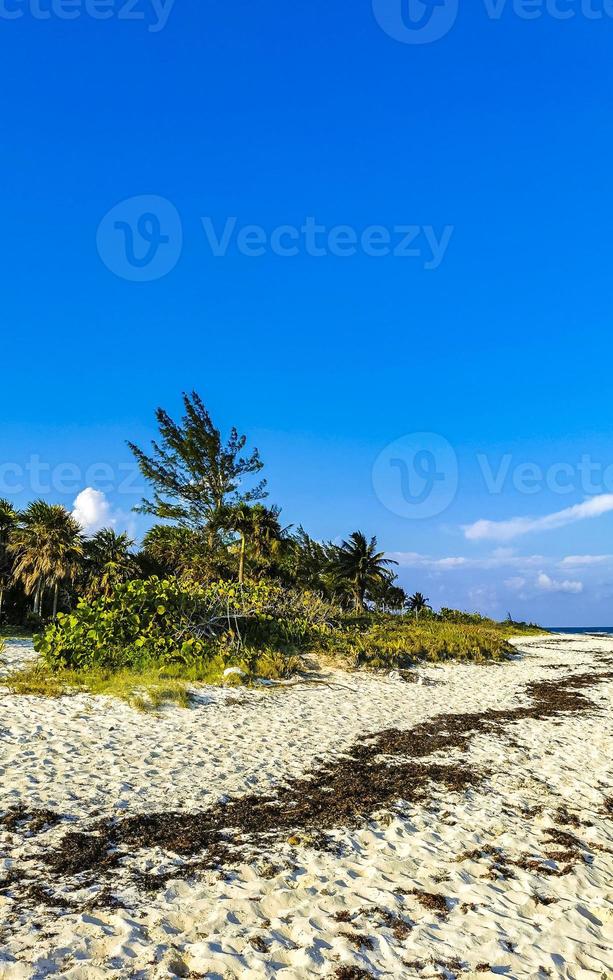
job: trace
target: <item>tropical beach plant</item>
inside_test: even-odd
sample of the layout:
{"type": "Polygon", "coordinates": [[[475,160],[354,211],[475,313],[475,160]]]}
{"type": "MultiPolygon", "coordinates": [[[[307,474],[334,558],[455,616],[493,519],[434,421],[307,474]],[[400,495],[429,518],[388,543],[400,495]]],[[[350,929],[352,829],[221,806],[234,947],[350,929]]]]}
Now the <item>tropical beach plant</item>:
{"type": "Polygon", "coordinates": [[[134,543],[126,533],[118,533],[110,528],[103,528],[95,533],[84,545],[84,551],[87,598],[92,599],[111,594],[115,586],[137,576],[138,570],[132,550],[134,543]]]}
{"type": "Polygon", "coordinates": [[[53,594],[53,616],[57,615],[60,585],[66,580],[77,578],[83,556],[83,537],[81,527],[68,511],[60,505],[51,505],[40,499],[30,504],[22,514],[16,527],[10,532],[8,549],[14,559],[13,578],[23,584],[26,594],[34,598],[33,613],[42,617],[45,591],[50,588],[53,594]]]}
{"type": "Polygon", "coordinates": [[[18,523],[18,513],[7,499],[0,498],[0,623],[2,622],[4,610],[4,598],[12,577],[12,558],[8,547],[11,533],[18,523]]]}
{"type": "Polygon", "coordinates": [[[365,600],[369,588],[379,588],[384,581],[390,581],[389,566],[397,564],[394,560],[386,558],[384,552],[378,552],[376,536],[368,540],[362,531],[355,531],[336,549],[331,562],[333,576],[340,592],[349,592],[352,598],[355,612],[365,612],[365,600]]]}
{"type": "Polygon", "coordinates": [[[403,588],[396,584],[393,576],[387,576],[372,584],[369,590],[369,598],[374,607],[375,611],[384,613],[395,612],[399,612],[406,607],[408,600],[407,594],[403,588]]]}
{"type": "Polygon", "coordinates": [[[423,593],[417,592],[410,596],[408,602],[408,607],[410,611],[415,613],[416,622],[419,618],[419,616],[424,610],[431,609],[428,598],[424,597],[423,593]]]}
{"type": "Polygon", "coordinates": [[[45,632],[35,636],[35,647],[49,666],[63,669],[114,668],[141,668],[179,664],[190,666],[217,658],[226,663],[245,657],[248,649],[288,650],[307,645],[324,631],[322,608],[293,599],[291,593],[271,583],[261,582],[241,587],[231,582],[218,582],[204,587],[176,579],[163,580],[152,577],[145,580],[133,580],[117,586],[111,594],[91,602],[83,601],[68,615],[60,614],[45,632]]]}
{"type": "Polygon", "coordinates": [[[215,519],[222,507],[259,500],[266,496],[265,481],[259,481],[249,489],[244,486],[245,479],[256,475],[263,467],[257,448],[247,455],[242,455],[247,439],[233,427],[225,444],[198,393],[183,394],[185,414],[180,422],[175,422],[164,409],[158,407],[156,414],[159,430],[159,438],[152,442],[152,453],[148,455],[132,442],[127,443],[138,463],[141,473],[153,488],[153,500],[144,499],[138,509],[141,513],[176,522],[181,526],[193,529],[214,528],[215,519]]]}
{"type": "Polygon", "coordinates": [[[242,502],[231,506],[226,506],[220,509],[217,520],[220,528],[235,532],[239,535],[238,558],[238,583],[243,584],[245,577],[245,564],[248,552],[252,555],[256,567],[266,567],[284,539],[284,532],[279,522],[280,511],[278,507],[266,507],[260,503],[252,505],[242,502]]]}

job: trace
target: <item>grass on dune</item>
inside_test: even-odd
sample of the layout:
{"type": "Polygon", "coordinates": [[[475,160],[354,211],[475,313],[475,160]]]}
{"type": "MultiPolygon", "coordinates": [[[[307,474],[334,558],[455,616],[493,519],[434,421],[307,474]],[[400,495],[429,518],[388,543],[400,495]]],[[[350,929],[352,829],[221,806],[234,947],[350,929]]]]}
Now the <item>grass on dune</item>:
{"type": "MultiPolygon", "coordinates": [[[[228,661],[221,655],[196,660],[190,664],[180,663],[154,666],[94,667],[75,669],[57,669],[39,658],[0,681],[2,685],[15,694],[54,698],[84,693],[119,698],[138,710],[154,711],[170,704],[187,708],[190,703],[190,687],[200,684],[229,684],[234,686],[260,678],[288,678],[304,666],[300,653],[313,654],[325,664],[351,670],[388,671],[394,668],[413,667],[420,663],[438,663],[447,661],[486,663],[506,660],[517,652],[508,640],[514,636],[538,633],[538,629],[525,624],[499,623],[484,619],[477,623],[444,622],[426,617],[418,622],[408,616],[385,615],[361,617],[323,630],[321,642],[286,651],[253,647],[245,650],[233,662],[244,671],[243,675],[224,678],[223,673],[228,661]]],[[[4,642],[0,639],[0,653],[4,642]]]]}
{"type": "Polygon", "coordinates": [[[42,661],[36,661],[4,679],[0,682],[14,694],[54,698],[79,694],[104,695],[118,698],[143,711],[154,711],[168,704],[186,707],[190,704],[189,686],[201,683],[220,683],[223,668],[220,662],[206,664],[198,668],[153,668],[137,671],[126,669],[115,671],[107,669],[72,670],[50,670],[42,661]]]}
{"type": "Polygon", "coordinates": [[[519,628],[514,624],[499,624],[487,619],[478,623],[461,623],[445,622],[432,618],[416,621],[409,617],[386,616],[374,618],[362,623],[356,623],[355,628],[335,632],[327,644],[327,660],[336,659],[349,666],[372,670],[383,670],[400,667],[410,667],[421,662],[436,662],[453,661],[482,663],[507,659],[517,652],[509,641],[513,636],[539,631],[519,628]]]}
{"type": "MultiPolygon", "coordinates": [[[[224,677],[225,661],[221,656],[192,665],[178,664],[144,668],[120,668],[55,669],[46,664],[43,659],[37,659],[0,680],[0,684],[14,694],[53,698],[83,694],[110,696],[120,699],[140,711],[155,711],[170,704],[185,708],[190,706],[190,688],[205,684],[229,687],[237,687],[250,682],[254,676],[276,678],[289,677],[297,668],[299,661],[295,657],[281,656],[270,651],[252,652],[250,660],[241,662],[242,676],[234,674],[224,677]]],[[[3,645],[0,640],[0,658],[3,645]]]]}

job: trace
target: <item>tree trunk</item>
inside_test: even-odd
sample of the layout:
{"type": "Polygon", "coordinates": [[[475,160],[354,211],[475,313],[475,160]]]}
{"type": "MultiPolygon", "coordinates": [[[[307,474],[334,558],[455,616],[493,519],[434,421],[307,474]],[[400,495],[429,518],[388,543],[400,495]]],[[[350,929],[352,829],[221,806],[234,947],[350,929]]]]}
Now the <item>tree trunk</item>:
{"type": "Polygon", "coordinates": [[[53,606],[53,620],[57,617],[58,604],[59,592],[59,582],[56,582],[54,587],[53,606]]]}
{"type": "Polygon", "coordinates": [[[37,583],[35,594],[34,598],[33,611],[35,615],[40,615],[41,595],[42,579],[39,579],[37,583]]]}
{"type": "Polygon", "coordinates": [[[244,579],[244,570],[245,558],[246,542],[245,535],[241,533],[241,542],[239,560],[239,573],[238,578],[239,584],[243,585],[244,579]]]}

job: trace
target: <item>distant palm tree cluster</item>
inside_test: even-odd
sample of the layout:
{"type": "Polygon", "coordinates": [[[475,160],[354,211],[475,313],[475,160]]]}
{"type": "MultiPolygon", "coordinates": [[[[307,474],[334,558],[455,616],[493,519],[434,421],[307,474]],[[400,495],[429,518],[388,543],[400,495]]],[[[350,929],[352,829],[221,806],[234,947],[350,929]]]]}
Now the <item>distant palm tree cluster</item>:
{"type": "Polygon", "coordinates": [[[79,598],[94,598],[109,594],[116,585],[139,574],[138,558],[131,550],[134,544],[126,534],[120,534],[109,528],[100,530],[91,537],[85,538],[81,526],[63,506],[36,500],[21,513],[17,512],[7,500],[0,499],[0,624],[6,617],[13,623],[27,624],[28,619],[35,621],[57,614],[59,603],[68,608],[79,598]]]}
{"type": "Polygon", "coordinates": [[[392,560],[377,548],[376,538],[355,530],[341,545],[312,539],[303,528],[282,527],[279,507],[265,505],[266,481],[257,477],[263,465],[257,450],[245,454],[246,437],[233,429],[225,442],[197,393],[184,396],[185,415],[177,423],[161,408],[155,413],[160,433],[149,454],[129,442],[141,472],[152,488],[151,498],[143,500],[138,511],[155,519],[138,551],[129,537],[108,527],[87,538],[78,522],[63,506],[36,500],[20,513],[7,500],[0,499],[0,618],[16,624],[56,616],[58,609],[69,610],[81,599],[90,600],[110,595],[116,586],[128,580],[153,576],[181,578],[202,583],[235,579],[239,584],[264,578],[312,590],[359,614],[370,609],[389,612],[411,609],[417,617],[430,606],[420,592],[409,597],[396,582],[392,560]]]}

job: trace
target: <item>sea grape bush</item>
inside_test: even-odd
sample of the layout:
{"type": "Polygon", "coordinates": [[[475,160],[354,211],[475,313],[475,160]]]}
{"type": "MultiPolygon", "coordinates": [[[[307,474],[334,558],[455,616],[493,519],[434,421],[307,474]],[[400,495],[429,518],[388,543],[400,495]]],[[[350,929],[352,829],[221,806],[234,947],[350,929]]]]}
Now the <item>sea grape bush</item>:
{"type": "Polygon", "coordinates": [[[425,618],[417,622],[412,615],[372,614],[357,616],[346,613],[317,594],[264,580],[243,585],[226,581],[202,585],[175,578],[152,578],[119,584],[110,595],[88,603],[82,600],[71,614],[62,614],[42,633],[35,636],[34,644],[47,666],[53,669],[89,670],[94,668],[143,670],[152,667],[198,667],[206,664],[241,665],[250,673],[262,672],[262,664],[269,664],[271,673],[279,674],[279,664],[299,666],[299,657],[310,651],[323,653],[348,665],[375,670],[406,666],[421,660],[441,661],[449,659],[482,660],[504,658],[512,652],[507,625],[483,619],[478,623],[425,618]]]}
{"type": "Polygon", "coordinates": [[[262,582],[243,586],[225,581],[202,586],[175,579],[132,580],[116,587],[112,594],[89,603],[82,600],[71,614],[61,615],[42,633],[35,636],[34,645],[48,666],[55,668],[86,669],[96,667],[116,669],[180,664],[191,665],[221,655],[229,662],[244,649],[257,647],[284,650],[293,646],[305,646],[325,630],[325,606],[315,597],[293,594],[272,583],[262,582]]]}

